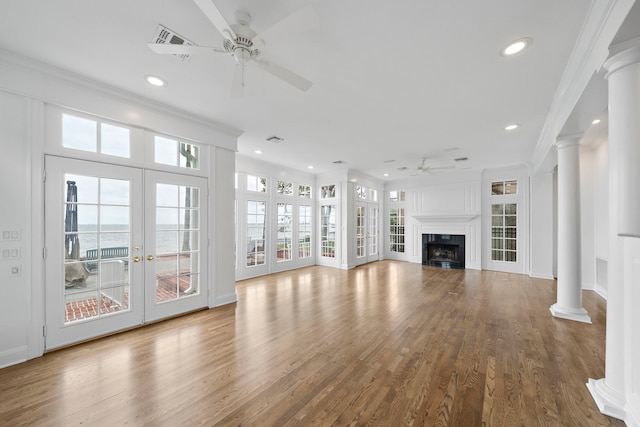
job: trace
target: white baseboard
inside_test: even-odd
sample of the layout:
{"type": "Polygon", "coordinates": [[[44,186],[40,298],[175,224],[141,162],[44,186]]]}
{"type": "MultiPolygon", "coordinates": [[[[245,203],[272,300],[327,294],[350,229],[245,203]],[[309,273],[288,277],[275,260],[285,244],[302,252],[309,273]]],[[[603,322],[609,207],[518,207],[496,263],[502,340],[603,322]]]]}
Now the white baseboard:
{"type": "Polygon", "coordinates": [[[597,284],[596,284],[594,289],[593,290],[604,299],[607,300],[608,294],[607,288],[605,288],[597,284]]]}
{"type": "Polygon", "coordinates": [[[25,345],[0,352],[0,369],[6,367],[24,362],[28,359],[28,346],[25,345]]]}
{"type": "Polygon", "coordinates": [[[555,277],[551,274],[546,273],[542,273],[530,272],[529,276],[532,278],[542,279],[551,280],[555,280],[555,277]]]}
{"type": "Polygon", "coordinates": [[[209,308],[217,307],[225,305],[232,303],[237,302],[237,295],[234,291],[232,294],[230,294],[223,296],[217,296],[214,300],[214,304],[209,308]]]}

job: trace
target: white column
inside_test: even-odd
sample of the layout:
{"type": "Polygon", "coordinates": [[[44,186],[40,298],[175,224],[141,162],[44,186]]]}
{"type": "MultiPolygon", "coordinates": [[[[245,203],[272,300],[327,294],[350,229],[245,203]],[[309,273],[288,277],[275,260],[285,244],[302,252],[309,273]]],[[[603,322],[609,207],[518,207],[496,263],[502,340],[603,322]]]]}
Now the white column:
{"type": "Polygon", "coordinates": [[[638,278],[624,272],[634,266],[631,258],[638,255],[631,241],[636,240],[629,236],[640,237],[640,194],[638,190],[640,177],[640,38],[611,47],[611,55],[604,65],[608,72],[609,104],[609,237],[605,377],[598,380],[590,379],[587,385],[601,412],[605,414],[628,421],[638,418],[637,393],[635,399],[633,391],[638,389],[637,359],[640,355],[634,343],[637,339],[638,317],[636,313],[638,301],[634,299],[638,278]]]}
{"type": "Polygon", "coordinates": [[[557,317],[591,324],[591,319],[582,306],[581,255],[580,187],[579,143],[582,135],[573,135],[557,141],[558,165],[558,261],[557,302],[549,308],[554,317],[557,317]]]}

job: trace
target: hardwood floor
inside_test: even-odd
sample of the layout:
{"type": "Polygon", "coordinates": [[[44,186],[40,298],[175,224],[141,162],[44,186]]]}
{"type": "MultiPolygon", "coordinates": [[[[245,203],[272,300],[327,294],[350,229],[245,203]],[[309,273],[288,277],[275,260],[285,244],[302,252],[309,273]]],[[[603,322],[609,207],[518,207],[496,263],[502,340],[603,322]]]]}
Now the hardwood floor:
{"type": "Polygon", "coordinates": [[[237,283],[238,303],[200,312],[46,354],[40,358],[0,370],[0,421],[1,425],[94,426],[148,425],[157,426],[207,425],[306,426],[351,425],[476,426],[624,426],[623,422],[600,414],[585,385],[588,379],[604,377],[605,301],[592,292],[584,292],[583,304],[593,320],[592,325],[553,318],[548,309],[555,301],[555,282],[490,271],[446,270],[393,261],[380,261],[347,271],[315,266],[237,283]]]}

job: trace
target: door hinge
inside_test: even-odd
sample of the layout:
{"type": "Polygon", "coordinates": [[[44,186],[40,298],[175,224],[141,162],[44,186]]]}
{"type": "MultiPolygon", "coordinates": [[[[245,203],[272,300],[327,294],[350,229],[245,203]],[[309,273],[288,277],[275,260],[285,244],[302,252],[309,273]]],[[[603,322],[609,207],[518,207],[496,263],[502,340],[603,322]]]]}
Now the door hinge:
{"type": "Polygon", "coordinates": [[[45,182],[46,180],[46,170],[47,169],[43,170],[42,181],[45,182]]]}
{"type": "Polygon", "coordinates": [[[47,326],[45,325],[43,325],[43,336],[46,337],[47,335],[47,326]]]}
{"type": "Polygon", "coordinates": [[[46,259],[46,254],[47,256],[46,249],[47,248],[43,248],[42,253],[42,254],[43,259],[46,259]]]}

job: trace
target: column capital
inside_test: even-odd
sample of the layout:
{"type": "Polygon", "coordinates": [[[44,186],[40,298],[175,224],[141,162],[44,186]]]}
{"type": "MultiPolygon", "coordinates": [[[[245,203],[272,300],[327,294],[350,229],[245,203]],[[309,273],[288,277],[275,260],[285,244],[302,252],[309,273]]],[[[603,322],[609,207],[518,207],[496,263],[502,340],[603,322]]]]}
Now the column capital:
{"type": "Polygon", "coordinates": [[[568,147],[574,146],[578,146],[583,138],[584,134],[583,132],[578,132],[580,133],[576,133],[558,136],[556,141],[554,145],[555,145],[557,150],[568,147]]]}
{"type": "Polygon", "coordinates": [[[619,43],[610,47],[610,55],[603,65],[607,71],[606,78],[608,79],[611,74],[629,65],[640,63],[640,37],[619,43]]]}

